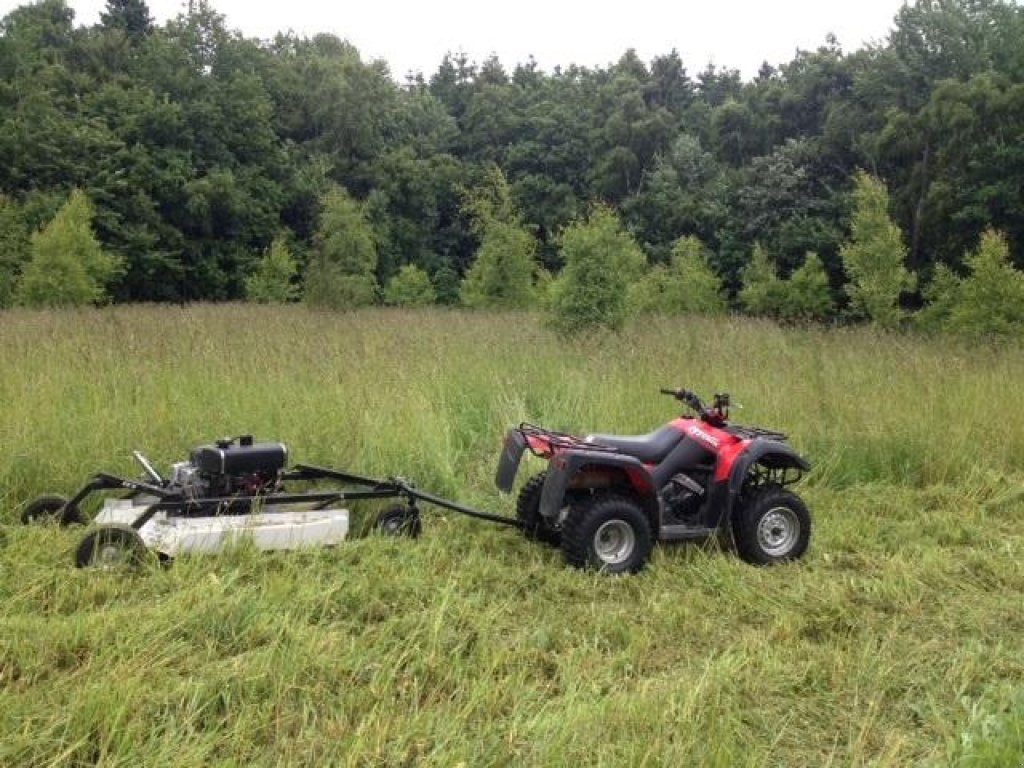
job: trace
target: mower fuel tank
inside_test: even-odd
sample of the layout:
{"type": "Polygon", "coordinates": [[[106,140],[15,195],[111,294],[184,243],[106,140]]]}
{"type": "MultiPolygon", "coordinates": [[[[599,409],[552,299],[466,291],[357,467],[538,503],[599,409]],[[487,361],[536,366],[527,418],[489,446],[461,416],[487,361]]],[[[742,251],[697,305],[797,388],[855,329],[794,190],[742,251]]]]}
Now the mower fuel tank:
{"type": "Polygon", "coordinates": [[[208,474],[233,476],[256,472],[275,472],[284,468],[287,462],[287,447],[281,443],[253,443],[244,441],[239,445],[222,443],[215,445],[200,446],[191,452],[191,461],[202,472],[208,474]]]}

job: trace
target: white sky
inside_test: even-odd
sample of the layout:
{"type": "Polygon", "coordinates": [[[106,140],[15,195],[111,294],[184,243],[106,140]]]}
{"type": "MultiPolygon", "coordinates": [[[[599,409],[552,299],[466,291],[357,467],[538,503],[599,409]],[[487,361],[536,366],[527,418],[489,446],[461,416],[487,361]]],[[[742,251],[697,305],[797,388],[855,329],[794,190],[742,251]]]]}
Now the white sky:
{"type": "MultiPolygon", "coordinates": [[[[644,0],[610,2],[575,0],[526,0],[500,5],[471,0],[360,0],[332,3],[321,0],[289,0],[273,3],[257,0],[212,0],[213,8],[226,16],[229,28],[239,30],[247,37],[271,38],[276,32],[290,29],[305,37],[325,31],[346,39],[358,48],[364,58],[384,58],[399,81],[410,69],[433,75],[446,51],[463,51],[478,62],[495,52],[509,71],[532,54],[543,71],[575,63],[587,66],[608,65],[632,46],[644,62],[676,48],[692,77],[709,63],[739,69],[745,80],[753,77],[763,60],[776,64],[791,60],[797,49],[816,49],[831,31],[848,53],[867,43],[884,39],[903,0],[644,0]]],[[[78,25],[96,23],[106,0],[69,0],[78,25]]],[[[186,0],[148,0],[151,14],[159,24],[185,10],[186,0]]],[[[0,17],[26,2],[0,0],[0,17]]]]}

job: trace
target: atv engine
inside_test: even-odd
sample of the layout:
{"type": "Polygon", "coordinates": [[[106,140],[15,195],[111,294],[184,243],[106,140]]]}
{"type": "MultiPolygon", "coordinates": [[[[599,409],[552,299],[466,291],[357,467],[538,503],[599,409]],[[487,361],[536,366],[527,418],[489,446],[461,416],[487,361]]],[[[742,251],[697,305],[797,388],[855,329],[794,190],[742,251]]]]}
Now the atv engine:
{"type": "Polygon", "coordinates": [[[237,446],[233,439],[218,440],[214,445],[203,445],[192,450],[189,461],[172,464],[169,487],[180,488],[187,498],[202,498],[226,496],[237,494],[256,495],[276,488],[279,473],[287,464],[287,447],[280,443],[254,443],[251,435],[239,437],[237,446]]]}
{"type": "Polygon", "coordinates": [[[704,500],[705,494],[705,488],[699,481],[684,473],[679,473],[672,477],[660,493],[666,510],[676,519],[682,520],[689,516],[696,514],[704,500]]]}

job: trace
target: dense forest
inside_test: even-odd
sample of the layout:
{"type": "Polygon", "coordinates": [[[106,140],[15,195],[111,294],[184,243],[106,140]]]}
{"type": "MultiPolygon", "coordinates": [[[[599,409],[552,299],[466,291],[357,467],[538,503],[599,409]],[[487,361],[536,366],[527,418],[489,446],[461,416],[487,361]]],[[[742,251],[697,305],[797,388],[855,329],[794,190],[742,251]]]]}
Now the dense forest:
{"type": "Polygon", "coordinates": [[[769,254],[783,279],[796,272],[809,252],[817,255],[840,302],[846,280],[840,250],[850,233],[855,181],[862,172],[885,182],[888,211],[906,243],[906,268],[920,277],[902,301],[915,302],[934,274],[965,274],[965,259],[988,229],[1004,234],[1014,265],[1024,264],[1024,11],[1007,0],[917,0],[902,7],[883,43],[848,52],[834,38],[777,66],[766,63],[750,82],[729,68],[688,69],[684,52],[670,51],[645,63],[630,49],[609,67],[540,69],[532,62],[471,61],[452,53],[430,74],[397,81],[384,61],[365,61],[351,44],[331,35],[246,39],[204,0],[161,27],[154,23],[144,0],[109,0],[97,26],[78,26],[64,0],[42,0],[16,9],[0,21],[0,306],[11,301],[13,286],[30,258],[29,240],[80,190],[91,203],[97,240],[121,264],[108,290],[115,301],[225,300],[245,297],[246,281],[274,242],[284,243],[303,270],[311,262],[322,202],[331,189],[344,188],[372,230],[377,284],[383,286],[407,264],[428,274],[438,301],[453,302],[481,243],[466,199],[498,169],[542,267],[554,274],[562,268],[561,238],[595,204],[615,213],[652,265],[669,263],[675,242],[688,235],[706,246],[709,264],[733,297],[756,250],[769,254]]]}

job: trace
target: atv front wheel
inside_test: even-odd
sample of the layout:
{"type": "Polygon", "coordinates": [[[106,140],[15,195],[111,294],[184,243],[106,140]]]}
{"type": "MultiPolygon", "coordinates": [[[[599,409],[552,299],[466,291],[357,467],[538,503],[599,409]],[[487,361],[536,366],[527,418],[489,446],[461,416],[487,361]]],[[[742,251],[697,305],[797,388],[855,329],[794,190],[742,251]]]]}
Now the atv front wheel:
{"type": "Polygon", "coordinates": [[[558,547],[561,541],[561,531],[553,528],[550,524],[540,513],[540,501],[547,472],[541,472],[528,480],[518,495],[516,511],[517,518],[522,524],[522,529],[526,538],[543,542],[558,547]]]}
{"type": "Polygon", "coordinates": [[[612,574],[639,572],[645,567],[653,546],[650,524],[641,507],[633,500],[616,495],[597,499],[588,505],[572,506],[563,524],[561,545],[567,563],[578,568],[590,568],[612,574]]]}
{"type": "Polygon", "coordinates": [[[66,525],[86,522],[77,506],[68,506],[68,499],[58,495],[45,495],[37,498],[28,503],[21,513],[21,520],[23,524],[55,523],[66,525]]]}
{"type": "Polygon", "coordinates": [[[405,505],[393,505],[383,510],[377,517],[374,524],[374,529],[383,536],[418,538],[422,531],[422,524],[418,509],[405,505]]]}
{"type": "Polygon", "coordinates": [[[135,566],[141,562],[146,550],[145,544],[138,532],[130,526],[119,524],[110,524],[97,527],[83,538],[76,552],[76,566],[80,568],[97,568],[107,570],[123,567],[135,566]]]}
{"type": "Polygon", "coordinates": [[[754,494],[742,507],[733,525],[737,551],[742,560],[755,565],[770,565],[799,559],[808,549],[811,529],[810,514],[804,502],[795,494],[776,486],[769,486],[754,494]]]}

